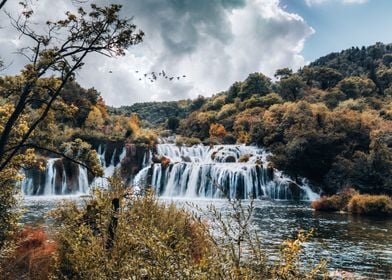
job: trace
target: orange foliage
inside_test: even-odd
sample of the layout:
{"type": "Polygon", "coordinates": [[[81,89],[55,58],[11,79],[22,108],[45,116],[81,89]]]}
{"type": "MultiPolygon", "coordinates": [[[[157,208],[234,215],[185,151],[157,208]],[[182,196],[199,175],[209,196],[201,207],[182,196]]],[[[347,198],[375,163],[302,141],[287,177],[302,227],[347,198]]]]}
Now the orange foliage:
{"type": "Polygon", "coordinates": [[[139,135],[140,133],[140,121],[138,115],[133,113],[130,117],[128,122],[129,128],[131,132],[134,137],[139,135]]]}
{"type": "Polygon", "coordinates": [[[358,195],[358,192],[356,191],[352,188],[346,188],[339,193],[335,195],[329,196],[323,196],[318,200],[313,201],[311,205],[311,207],[317,211],[334,211],[347,210],[347,206],[349,202],[352,197],[358,195]]]}
{"type": "Polygon", "coordinates": [[[109,116],[107,112],[107,107],[101,95],[100,97],[99,95],[96,106],[101,112],[102,116],[103,119],[107,119],[109,116]]]}
{"type": "Polygon", "coordinates": [[[209,134],[211,138],[214,138],[221,139],[227,135],[227,131],[225,129],[223,125],[219,124],[212,124],[210,125],[209,134]]]}
{"type": "Polygon", "coordinates": [[[348,204],[348,208],[350,212],[358,214],[375,215],[383,215],[392,216],[392,198],[386,195],[360,195],[358,194],[353,196],[348,204]]]}
{"type": "Polygon", "coordinates": [[[15,254],[14,262],[10,264],[9,268],[11,275],[11,279],[18,279],[22,277],[28,277],[28,279],[49,279],[49,275],[51,268],[54,263],[54,256],[57,250],[57,245],[53,242],[49,240],[47,235],[42,228],[36,228],[26,227],[18,234],[17,239],[18,245],[15,254]]]}
{"type": "Polygon", "coordinates": [[[170,159],[166,157],[162,156],[160,160],[161,160],[161,164],[163,168],[164,167],[166,168],[170,163],[170,159]]]}

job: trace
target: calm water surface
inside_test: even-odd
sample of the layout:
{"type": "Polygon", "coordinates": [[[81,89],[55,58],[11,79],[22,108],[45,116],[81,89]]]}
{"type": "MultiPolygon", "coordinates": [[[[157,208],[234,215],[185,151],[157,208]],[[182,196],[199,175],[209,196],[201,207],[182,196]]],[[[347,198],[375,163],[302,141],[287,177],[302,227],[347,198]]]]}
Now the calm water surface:
{"type": "MultiPolygon", "coordinates": [[[[314,228],[316,230],[312,238],[305,245],[304,253],[305,257],[316,262],[322,258],[326,259],[330,270],[342,270],[355,273],[361,276],[372,279],[392,279],[392,219],[385,219],[378,217],[362,217],[339,213],[321,213],[313,211],[308,203],[275,201],[256,201],[256,206],[254,223],[261,234],[263,242],[270,255],[276,255],[282,241],[287,239],[294,238],[299,229],[309,231],[314,228]]],[[[24,221],[29,223],[46,222],[45,214],[63,199],[58,197],[27,198],[24,202],[26,209],[24,221]]],[[[222,200],[190,200],[202,208],[212,203],[223,211],[229,211],[227,203],[222,200]]],[[[175,199],[175,203],[181,206],[188,207],[189,200],[175,199]]],[[[77,197],[66,197],[66,199],[81,200],[77,197]]],[[[162,199],[167,203],[170,199],[162,199]]]]}

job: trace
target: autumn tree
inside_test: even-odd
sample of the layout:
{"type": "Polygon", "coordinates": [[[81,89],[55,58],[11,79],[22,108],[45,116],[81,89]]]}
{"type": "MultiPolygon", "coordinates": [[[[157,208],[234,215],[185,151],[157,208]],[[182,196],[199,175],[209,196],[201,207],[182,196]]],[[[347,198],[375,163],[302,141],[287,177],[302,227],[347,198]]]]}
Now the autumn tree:
{"type": "Polygon", "coordinates": [[[93,106],[85,122],[85,125],[90,128],[93,128],[98,129],[102,127],[104,123],[104,120],[101,112],[98,107],[94,106],[93,106]]]}
{"type": "MultiPolygon", "coordinates": [[[[26,48],[20,50],[20,54],[28,59],[28,64],[24,66],[19,75],[13,79],[7,77],[0,82],[0,210],[0,268],[2,259],[5,242],[15,228],[16,222],[16,217],[12,208],[15,204],[14,193],[16,182],[21,179],[20,170],[36,164],[35,149],[58,155],[84,166],[93,174],[102,175],[102,169],[93,163],[90,166],[89,161],[97,161],[96,153],[91,149],[84,153],[74,152],[71,157],[63,150],[58,150],[33,141],[42,131],[48,128],[47,124],[48,118],[54,110],[70,109],[61,97],[67,84],[74,80],[75,74],[82,68],[87,57],[94,54],[110,57],[123,56],[127,48],[141,42],[144,34],[136,29],[130,18],[124,18],[120,17],[121,5],[102,7],[92,4],[89,10],[79,8],[76,13],[67,12],[64,19],[56,21],[46,21],[47,27],[44,31],[37,25],[30,22],[33,11],[29,10],[27,5],[22,3],[24,11],[17,19],[11,18],[12,25],[21,36],[27,38],[31,44],[26,48]]],[[[4,7],[5,1],[1,1],[0,8],[4,7]]],[[[79,142],[75,147],[81,147],[79,142]]]]}
{"type": "Polygon", "coordinates": [[[221,142],[223,138],[227,135],[227,131],[225,129],[223,125],[214,123],[215,124],[211,124],[209,131],[210,139],[211,141],[216,140],[217,140],[220,142],[221,142]]]}
{"type": "Polygon", "coordinates": [[[270,93],[272,84],[271,79],[261,73],[253,73],[248,76],[246,80],[242,83],[240,91],[237,95],[243,100],[249,97],[254,94],[262,95],[262,96],[267,94],[270,93]]]}

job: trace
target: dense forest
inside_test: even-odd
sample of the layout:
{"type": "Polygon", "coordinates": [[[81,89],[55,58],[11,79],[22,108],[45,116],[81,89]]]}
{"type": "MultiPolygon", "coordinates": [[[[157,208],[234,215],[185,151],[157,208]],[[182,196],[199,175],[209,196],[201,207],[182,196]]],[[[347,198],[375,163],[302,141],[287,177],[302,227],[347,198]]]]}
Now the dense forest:
{"type": "MultiPolygon", "coordinates": [[[[69,82],[62,90],[61,98],[55,104],[54,108],[29,141],[38,146],[43,142],[47,148],[59,147],[71,155],[69,149],[75,139],[82,139],[89,143],[96,141],[116,141],[140,143],[153,147],[158,135],[172,131],[182,136],[178,141],[182,144],[223,144],[243,143],[263,146],[272,152],[271,160],[274,167],[282,170],[294,178],[305,177],[328,193],[334,193],[349,186],[366,193],[392,193],[392,67],[392,45],[378,44],[364,48],[353,48],[325,56],[296,72],[286,68],[277,70],[274,80],[260,73],[251,73],[245,81],[233,83],[228,90],[208,98],[201,96],[193,100],[142,103],[116,108],[106,106],[101,96],[94,88],[84,89],[75,81],[69,82]]],[[[0,78],[0,92],[3,97],[13,88],[17,88],[23,76],[0,78]]],[[[41,78],[42,87],[52,82],[49,78],[41,78]]],[[[33,98],[31,105],[35,109],[41,106],[37,97],[36,103],[33,98]]],[[[41,151],[44,155],[49,152],[41,151]]]]}
{"type": "Polygon", "coordinates": [[[273,153],[272,160],[274,167],[283,170],[294,178],[298,176],[304,177],[321,186],[326,193],[334,193],[346,187],[351,186],[365,193],[392,193],[392,121],[392,45],[379,43],[365,48],[353,48],[325,56],[295,72],[287,68],[277,70],[274,80],[260,73],[251,73],[245,81],[233,83],[227,91],[221,92],[209,98],[199,97],[192,101],[153,103],[136,104],[113,112],[136,112],[156,126],[173,130],[183,136],[182,143],[235,143],[256,144],[267,148],[273,153]],[[168,119],[157,117],[157,112],[168,119]]]}

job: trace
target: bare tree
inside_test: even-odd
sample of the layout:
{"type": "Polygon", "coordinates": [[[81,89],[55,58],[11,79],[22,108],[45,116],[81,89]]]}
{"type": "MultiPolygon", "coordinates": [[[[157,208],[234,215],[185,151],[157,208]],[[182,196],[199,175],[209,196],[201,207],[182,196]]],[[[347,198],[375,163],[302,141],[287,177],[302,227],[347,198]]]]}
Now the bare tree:
{"type": "Polygon", "coordinates": [[[0,10],[1,10],[7,1],[8,0],[1,0],[0,5],[0,10]]]}
{"type": "Polygon", "coordinates": [[[65,84],[74,78],[76,72],[81,69],[87,56],[91,54],[100,54],[108,57],[112,57],[125,55],[125,50],[130,46],[140,43],[144,35],[143,31],[138,31],[132,22],[132,18],[120,18],[119,13],[122,5],[112,5],[108,7],[99,7],[93,4],[89,12],[80,7],[76,14],[67,11],[65,19],[53,22],[47,21],[47,31],[43,33],[35,31],[29,21],[32,11],[27,10],[19,17],[12,20],[12,24],[20,33],[31,41],[32,45],[21,50],[20,54],[26,57],[29,62],[24,68],[22,72],[24,83],[16,92],[11,92],[14,98],[14,109],[6,121],[0,137],[0,173],[4,170],[14,157],[25,147],[32,146],[39,147],[29,141],[33,133],[46,118],[54,103],[61,94],[65,84]],[[28,130],[16,142],[11,144],[12,132],[19,119],[27,110],[31,110],[32,101],[41,103],[38,117],[30,121],[28,130]],[[51,74],[56,80],[55,85],[49,85],[40,89],[41,93],[38,98],[32,94],[38,87],[39,80],[51,74]]]}

